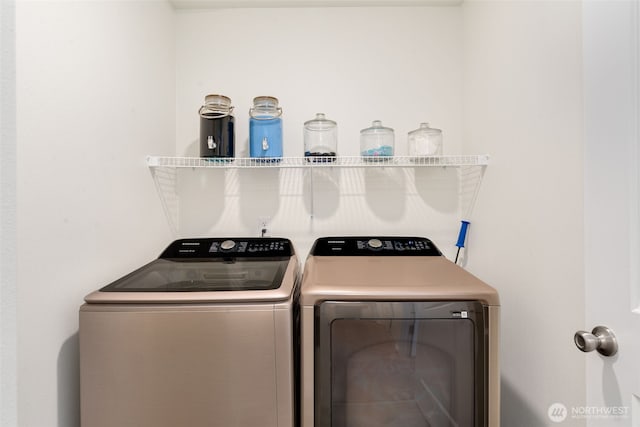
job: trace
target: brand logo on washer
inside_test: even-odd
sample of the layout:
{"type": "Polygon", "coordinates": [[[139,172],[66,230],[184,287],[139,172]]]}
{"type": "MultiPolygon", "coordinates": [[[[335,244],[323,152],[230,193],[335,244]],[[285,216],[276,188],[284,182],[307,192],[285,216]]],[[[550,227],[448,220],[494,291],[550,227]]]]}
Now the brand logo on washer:
{"type": "Polygon", "coordinates": [[[547,413],[549,418],[552,422],[559,423],[564,421],[567,417],[568,411],[565,405],[561,403],[555,403],[549,406],[548,413],[547,413]]]}

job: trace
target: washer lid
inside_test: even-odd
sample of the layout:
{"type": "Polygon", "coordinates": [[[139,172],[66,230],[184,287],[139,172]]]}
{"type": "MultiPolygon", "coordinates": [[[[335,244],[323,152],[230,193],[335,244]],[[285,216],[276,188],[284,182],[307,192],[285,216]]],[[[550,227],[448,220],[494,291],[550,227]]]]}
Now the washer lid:
{"type": "Polygon", "coordinates": [[[127,275],[92,293],[85,298],[86,303],[170,303],[275,301],[286,300],[291,294],[298,272],[297,261],[290,241],[286,239],[268,238],[250,238],[218,239],[184,239],[175,241],[164,251],[160,257],[127,275]]]}
{"type": "Polygon", "coordinates": [[[161,259],[153,261],[122,278],[102,288],[100,292],[200,292],[223,291],[249,291],[272,290],[280,287],[290,258],[246,258],[217,258],[205,260],[183,260],[161,259]]]}
{"type": "Polygon", "coordinates": [[[454,263],[446,259],[429,239],[417,237],[369,237],[332,237],[318,239],[306,261],[302,281],[300,302],[304,306],[314,306],[326,301],[478,301],[488,305],[499,305],[499,297],[496,290],[454,263]]]}

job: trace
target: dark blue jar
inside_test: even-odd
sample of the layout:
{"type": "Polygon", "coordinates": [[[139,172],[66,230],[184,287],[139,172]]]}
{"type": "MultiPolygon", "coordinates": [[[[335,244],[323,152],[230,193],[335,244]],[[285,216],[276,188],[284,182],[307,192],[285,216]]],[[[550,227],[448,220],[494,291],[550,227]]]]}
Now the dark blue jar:
{"type": "Polygon", "coordinates": [[[199,109],[200,121],[200,156],[206,158],[221,158],[230,159],[234,158],[235,152],[235,145],[234,118],[232,114],[233,109],[230,98],[223,95],[214,94],[205,96],[205,104],[199,109]]]}

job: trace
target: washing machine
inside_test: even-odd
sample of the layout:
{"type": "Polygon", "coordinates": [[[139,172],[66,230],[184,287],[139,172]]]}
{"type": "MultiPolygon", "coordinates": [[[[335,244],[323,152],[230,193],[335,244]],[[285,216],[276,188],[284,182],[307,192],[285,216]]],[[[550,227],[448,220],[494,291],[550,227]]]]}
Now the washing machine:
{"type": "Polygon", "coordinates": [[[230,427],[293,427],[296,419],[297,321],[299,317],[299,264],[290,240],[275,238],[200,238],[174,241],[158,258],[120,279],[88,295],[79,312],[81,403],[81,427],[230,427]]]}
{"type": "Polygon", "coordinates": [[[499,427],[499,372],[498,351],[499,297],[496,290],[444,257],[430,239],[415,237],[367,237],[322,237],[315,242],[305,263],[301,292],[301,395],[302,427],[499,427]]]}

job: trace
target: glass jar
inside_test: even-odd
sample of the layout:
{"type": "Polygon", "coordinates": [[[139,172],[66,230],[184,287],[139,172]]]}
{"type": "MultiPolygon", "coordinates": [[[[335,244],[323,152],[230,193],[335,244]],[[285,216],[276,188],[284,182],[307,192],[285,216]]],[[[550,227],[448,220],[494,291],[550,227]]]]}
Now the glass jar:
{"type": "Polygon", "coordinates": [[[393,156],[394,152],[394,130],[391,128],[383,127],[381,121],[375,120],[370,128],[362,129],[360,132],[360,143],[361,155],[365,161],[374,161],[384,160],[393,156]]]}
{"type": "Polygon", "coordinates": [[[265,158],[276,161],[282,158],[283,154],[282,131],[282,109],[279,107],[277,98],[269,96],[260,96],[254,98],[253,105],[250,109],[249,138],[249,145],[250,157],[255,158],[265,158]]]}
{"type": "Polygon", "coordinates": [[[321,113],[317,113],[315,118],[304,123],[304,154],[308,161],[313,162],[330,162],[335,160],[337,153],[337,122],[326,119],[325,114],[321,113]]]}
{"type": "Polygon", "coordinates": [[[199,109],[200,123],[200,156],[207,158],[233,158],[235,153],[234,132],[234,124],[235,120],[232,115],[233,107],[230,98],[223,95],[212,94],[206,96],[204,105],[199,109]]]}
{"type": "Polygon", "coordinates": [[[419,128],[408,133],[408,152],[409,156],[417,157],[442,155],[443,150],[442,141],[442,130],[429,127],[429,123],[421,123],[419,128]]]}

